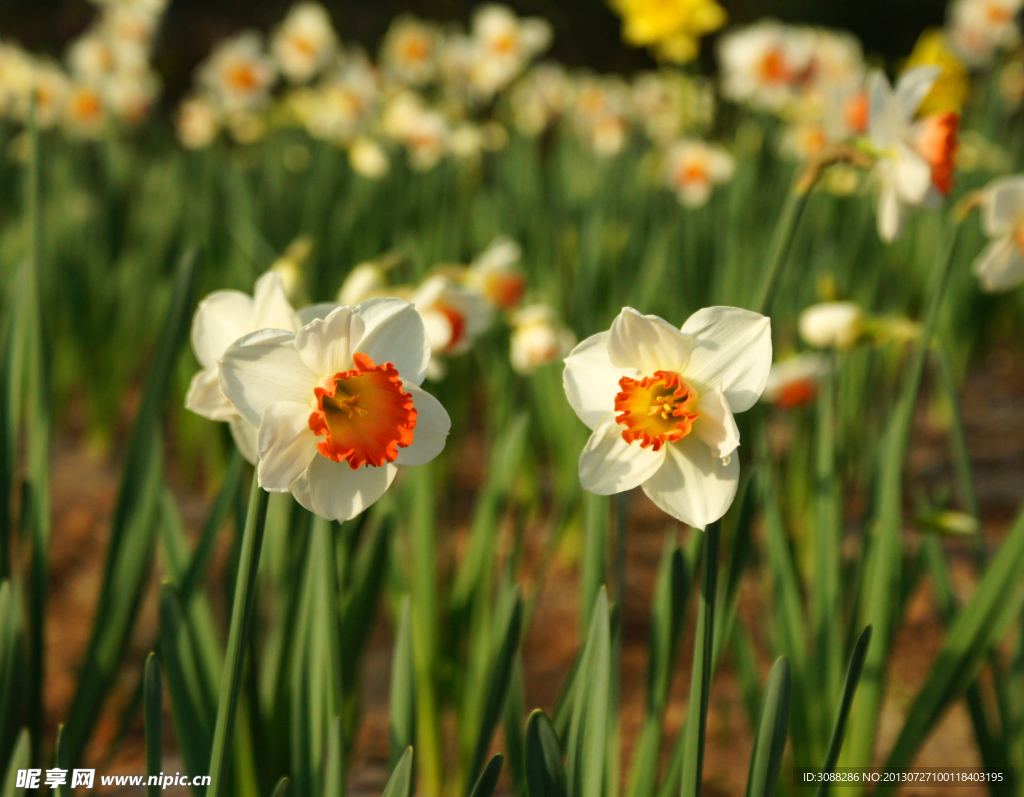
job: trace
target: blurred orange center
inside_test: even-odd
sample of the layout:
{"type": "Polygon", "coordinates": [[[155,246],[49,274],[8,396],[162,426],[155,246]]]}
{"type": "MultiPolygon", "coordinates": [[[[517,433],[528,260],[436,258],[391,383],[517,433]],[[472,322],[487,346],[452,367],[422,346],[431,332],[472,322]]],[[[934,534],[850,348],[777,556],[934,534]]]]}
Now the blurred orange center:
{"type": "Polygon", "coordinates": [[[407,37],[400,48],[402,55],[406,60],[416,62],[422,61],[426,59],[429,53],[429,46],[424,37],[417,35],[413,35],[407,37]]]}
{"type": "Polygon", "coordinates": [[[761,78],[766,82],[771,83],[779,83],[786,82],[790,77],[790,70],[787,65],[784,55],[777,49],[772,49],[763,56],[759,65],[759,70],[761,78]]]}
{"type": "Polygon", "coordinates": [[[869,104],[866,92],[860,91],[848,98],[844,106],[846,126],[853,132],[858,133],[862,133],[866,131],[868,126],[869,110],[869,104]]]}
{"type": "Polygon", "coordinates": [[[777,405],[784,408],[796,407],[813,401],[817,395],[817,382],[811,378],[793,381],[785,385],[781,390],[776,401],[777,405]]]}
{"type": "Polygon", "coordinates": [[[678,183],[682,186],[697,184],[704,184],[710,182],[710,176],[705,164],[699,161],[692,160],[683,164],[681,169],[679,169],[677,175],[678,183]]]}
{"type": "Polygon", "coordinates": [[[309,39],[302,36],[294,36],[292,39],[292,43],[295,49],[301,54],[305,56],[312,56],[316,54],[317,49],[315,44],[309,39]]]}
{"type": "Polygon", "coordinates": [[[90,91],[86,91],[76,94],[71,103],[71,110],[74,118],[81,119],[87,119],[95,117],[101,113],[102,107],[99,97],[94,93],[90,91]]]}
{"type": "Polygon", "coordinates": [[[507,33],[494,38],[492,45],[494,51],[501,55],[507,55],[514,52],[517,48],[517,39],[512,33],[507,33]]]}
{"type": "Polygon", "coordinates": [[[986,14],[990,22],[996,24],[1010,24],[1013,20],[1013,13],[1006,7],[998,3],[990,3],[987,7],[986,14]]]}
{"type": "Polygon", "coordinates": [[[465,332],[465,319],[462,313],[447,305],[439,304],[437,309],[444,315],[449,323],[451,330],[450,338],[446,346],[448,349],[455,347],[464,338],[465,332]]]}
{"type": "Polygon", "coordinates": [[[694,390],[676,372],[656,371],[653,375],[639,380],[623,376],[619,381],[620,390],[615,399],[616,422],[625,427],[621,437],[628,443],[640,441],[641,447],[651,447],[658,452],[666,442],[676,442],[690,433],[693,421],[699,416],[696,411],[698,398],[694,390]]]}
{"type": "Polygon", "coordinates": [[[484,290],[491,302],[502,309],[508,309],[516,305],[521,298],[525,287],[525,277],[518,273],[491,273],[485,281],[484,290]]]}
{"type": "Polygon", "coordinates": [[[959,119],[959,115],[951,110],[933,114],[924,119],[916,142],[916,148],[932,167],[932,181],[938,191],[943,194],[948,194],[951,189],[959,119]]]}
{"type": "Polygon", "coordinates": [[[325,439],[317,445],[319,453],[335,462],[347,461],[353,471],[364,464],[378,467],[397,459],[398,449],[409,446],[413,441],[417,415],[411,395],[402,391],[401,378],[391,362],[376,366],[369,356],[358,352],[353,355],[354,369],[334,375],[332,389],[315,388],[317,406],[309,416],[308,426],[317,436],[324,435],[325,439]]]}
{"type": "Polygon", "coordinates": [[[227,82],[230,87],[239,91],[252,91],[259,87],[259,80],[255,70],[248,63],[238,63],[228,69],[226,76],[227,82]]]}

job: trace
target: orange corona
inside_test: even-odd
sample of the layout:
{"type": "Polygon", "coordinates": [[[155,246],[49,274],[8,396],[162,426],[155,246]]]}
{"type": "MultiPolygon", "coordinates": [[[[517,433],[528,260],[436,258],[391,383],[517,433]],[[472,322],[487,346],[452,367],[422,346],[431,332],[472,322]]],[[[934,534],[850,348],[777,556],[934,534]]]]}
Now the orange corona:
{"type": "Polygon", "coordinates": [[[616,422],[625,427],[622,437],[628,444],[639,440],[641,447],[649,447],[658,452],[666,442],[676,442],[690,433],[693,423],[698,417],[697,409],[698,396],[691,386],[676,372],[656,371],[653,375],[639,380],[624,376],[618,381],[621,391],[615,397],[616,422]]]}
{"type": "Polygon", "coordinates": [[[356,352],[353,356],[354,368],[334,375],[331,389],[314,388],[317,405],[309,417],[309,427],[317,436],[326,436],[317,446],[319,453],[335,462],[347,461],[353,471],[364,464],[378,467],[396,460],[399,448],[408,447],[413,441],[417,415],[411,394],[403,392],[400,376],[391,362],[377,366],[368,355],[356,352]]]}

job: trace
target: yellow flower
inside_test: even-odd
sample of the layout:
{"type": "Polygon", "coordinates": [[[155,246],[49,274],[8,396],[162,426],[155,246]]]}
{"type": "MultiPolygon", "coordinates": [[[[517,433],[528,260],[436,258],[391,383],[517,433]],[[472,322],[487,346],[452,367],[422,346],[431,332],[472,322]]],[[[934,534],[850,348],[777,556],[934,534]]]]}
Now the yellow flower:
{"type": "Polygon", "coordinates": [[[969,74],[964,64],[954,53],[948,43],[945,33],[939,29],[926,29],[920,36],[904,67],[905,70],[923,66],[939,66],[942,71],[931,90],[919,107],[919,115],[924,116],[943,111],[960,111],[967,97],[969,89],[969,74]]]}
{"type": "Polygon", "coordinates": [[[714,0],[609,0],[623,19],[623,40],[632,45],[652,48],[658,58],[678,63],[692,60],[698,54],[700,37],[723,27],[727,20],[726,11],[714,0]]]}

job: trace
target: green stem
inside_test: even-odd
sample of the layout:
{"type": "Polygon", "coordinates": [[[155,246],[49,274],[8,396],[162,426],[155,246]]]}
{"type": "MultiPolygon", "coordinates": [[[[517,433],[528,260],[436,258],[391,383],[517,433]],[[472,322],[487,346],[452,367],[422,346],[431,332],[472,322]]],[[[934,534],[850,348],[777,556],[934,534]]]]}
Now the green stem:
{"type": "Polygon", "coordinates": [[[782,267],[790,250],[799,221],[806,206],[810,193],[809,186],[806,191],[795,187],[788,193],[771,239],[767,264],[761,276],[751,308],[754,312],[765,313],[769,307],[779,284],[782,267]]]}
{"type": "Polygon", "coordinates": [[[235,717],[238,705],[245,651],[253,610],[256,580],[266,521],[269,494],[258,486],[258,473],[254,473],[236,580],[232,614],[211,755],[209,797],[220,797],[227,793],[228,767],[235,717]]]}
{"type": "Polygon", "coordinates": [[[684,752],[681,791],[682,797],[698,797],[701,788],[707,719],[713,663],[714,614],[716,598],[721,521],[716,521],[707,527],[704,540],[698,620],[696,629],[691,684],[685,729],[684,752]]]}

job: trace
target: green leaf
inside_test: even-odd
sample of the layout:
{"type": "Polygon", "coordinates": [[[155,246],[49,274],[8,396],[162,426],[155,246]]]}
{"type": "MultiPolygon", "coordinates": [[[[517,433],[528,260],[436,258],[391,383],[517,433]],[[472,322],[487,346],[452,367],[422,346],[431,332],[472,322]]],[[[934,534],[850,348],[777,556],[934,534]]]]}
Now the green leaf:
{"type": "Polygon", "coordinates": [[[393,769],[383,793],[383,797],[411,797],[412,793],[413,755],[413,749],[410,745],[404,752],[396,765],[393,769]]]}
{"type": "MultiPolygon", "coordinates": [[[[872,636],[872,628],[869,624],[860,633],[851,654],[842,696],[822,770],[828,775],[834,772],[842,749],[847,722],[872,636]]],[[[828,790],[828,781],[824,780],[819,786],[816,797],[826,797],[828,790]]]]}
{"type": "Polygon", "coordinates": [[[786,657],[779,657],[772,668],[764,691],[759,719],[755,734],[755,739],[745,797],[773,797],[778,782],[782,759],[787,740],[790,697],[790,671],[786,657]]]}
{"type": "Polygon", "coordinates": [[[415,680],[412,643],[411,611],[409,603],[409,596],[404,596],[392,658],[390,689],[389,712],[391,763],[392,769],[398,766],[400,761],[412,747],[416,732],[415,680]]]}
{"type": "Polygon", "coordinates": [[[509,772],[514,794],[518,797],[525,797],[526,791],[524,719],[526,715],[526,699],[521,646],[515,657],[509,691],[505,701],[503,713],[503,731],[509,766],[509,772]]]}
{"type": "Polygon", "coordinates": [[[712,677],[714,625],[714,618],[717,589],[719,542],[721,520],[708,525],[705,533],[698,618],[696,630],[688,712],[684,729],[684,752],[681,787],[682,797],[696,797],[700,794],[706,736],[706,723],[712,677]]]}
{"type": "Polygon", "coordinates": [[[500,753],[494,755],[483,770],[475,784],[469,793],[467,797],[492,797],[496,788],[503,764],[503,757],[500,753]]]}
{"type": "Polygon", "coordinates": [[[270,797],[288,797],[290,789],[290,779],[286,776],[284,776],[279,779],[272,792],[270,797]]]}
{"type": "Polygon", "coordinates": [[[212,744],[214,715],[207,710],[184,624],[180,604],[173,586],[164,583],[160,596],[160,651],[165,672],[178,745],[186,770],[190,776],[205,775],[209,770],[209,757],[212,744]]]}
{"type": "MultiPolygon", "coordinates": [[[[160,664],[155,654],[151,652],[147,658],[144,677],[144,708],[147,775],[151,777],[162,775],[162,743],[163,695],[162,678],[160,664]]],[[[150,797],[156,797],[161,789],[160,785],[149,785],[147,780],[147,791],[150,797]]]]}
{"type": "Polygon", "coordinates": [[[62,723],[58,728],[54,748],[54,766],[61,769],[65,770],[68,776],[63,785],[57,787],[57,791],[58,797],[71,797],[70,780],[72,775],[71,768],[67,755],[67,748],[64,739],[64,727],[62,723]]]}
{"type": "Polygon", "coordinates": [[[496,653],[491,670],[487,694],[469,775],[470,780],[475,778],[483,763],[492,740],[509,688],[515,658],[518,651],[522,620],[523,603],[517,587],[513,587],[514,594],[511,611],[506,620],[500,646],[496,653]]]}
{"type": "Polygon", "coordinates": [[[538,709],[531,714],[527,722],[525,748],[525,765],[528,797],[567,797],[567,782],[565,770],[562,763],[560,745],[552,724],[544,712],[538,709]]]}
{"type": "Polygon", "coordinates": [[[602,587],[595,603],[587,639],[580,661],[579,680],[573,696],[573,707],[567,742],[567,761],[566,770],[569,797],[601,797],[604,778],[605,754],[608,721],[611,656],[610,643],[610,624],[607,591],[602,587]]]}
{"type": "Polygon", "coordinates": [[[266,519],[268,493],[259,487],[258,476],[254,473],[235,586],[235,593],[217,715],[210,761],[210,783],[207,793],[212,797],[221,797],[226,793],[228,780],[227,771],[240,689],[243,664],[252,617],[257,573],[266,519]]]}
{"type": "Polygon", "coordinates": [[[8,762],[2,790],[0,797],[24,797],[27,789],[17,786],[18,770],[23,770],[28,768],[30,764],[31,748],[31,739],[27,728],[23,728],[19,734],[16,745],[8,762]]]}

